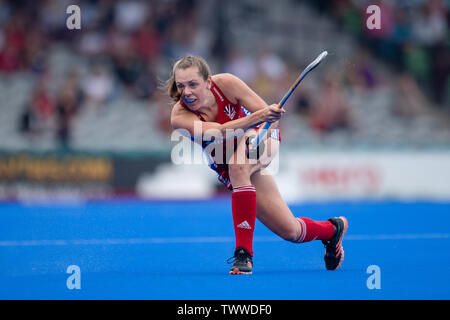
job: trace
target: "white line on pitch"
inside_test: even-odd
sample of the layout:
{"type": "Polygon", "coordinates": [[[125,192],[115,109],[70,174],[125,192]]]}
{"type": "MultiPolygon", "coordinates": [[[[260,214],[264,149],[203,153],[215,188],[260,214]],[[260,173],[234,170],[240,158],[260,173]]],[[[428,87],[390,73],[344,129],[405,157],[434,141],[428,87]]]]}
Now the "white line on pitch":
{"type": "MultiPolygon", "coordinates": [[[[6,240],[0,241],[0,247],[18,247],[41,246],[62,246],[85,245],[127,245],[150,244],[190,243],[227,243],[235,241],[234,237],[175,237],[171,238],[128,238],[106,239],[84,239],[62,240],[6,240]]],[[[368,235],[347,235],[344,240],[351,241],[376,240],[405,240],[428,239],[445,239],[450,238],[450,233],[431,233],[429,234],[390,234],[368,235]]],[[[283,241],[281,238],[273,236],[254,236],[254,242],[270,242],[283,241]]]]}

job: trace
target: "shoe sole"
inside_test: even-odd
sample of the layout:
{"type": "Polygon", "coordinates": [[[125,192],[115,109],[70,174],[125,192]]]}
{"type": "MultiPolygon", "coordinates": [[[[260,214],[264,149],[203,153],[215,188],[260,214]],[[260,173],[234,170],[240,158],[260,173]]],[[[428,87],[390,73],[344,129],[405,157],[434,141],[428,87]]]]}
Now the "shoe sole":
{"type": "Polygon", "coordinates": [[[241,271],[237,268],[232,269],[234,270],[230,270],[229,274],[232,275],[237,275],[248,274],[252,274],[252,271],[248,272],[241,271]]]}
{"type": "Polygon", "coordinates": [[[335,269],[329,269],[327,270],[333,271],[338,269],[341,267],[342,263],[344,260],[344,249],[342,245],[342,240],[347,230],[348,226],[348,222],[346,218],[342,216],[341,216],[337,218],[343,220],[344,224],[344,230],[341,235],[339,239],[338,243],[340,243],[341,249],[341,257],[340,261],[338,265],[335,269]]]}

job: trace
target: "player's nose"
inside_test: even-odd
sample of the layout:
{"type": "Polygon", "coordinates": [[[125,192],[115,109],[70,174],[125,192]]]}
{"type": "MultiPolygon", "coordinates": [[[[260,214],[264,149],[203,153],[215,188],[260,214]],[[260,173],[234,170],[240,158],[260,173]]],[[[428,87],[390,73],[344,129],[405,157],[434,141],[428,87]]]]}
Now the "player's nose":
{"type": "Polygon", "coordinates": [[[184,96],[188,96],[192,93],[191,89],[187,88],[184,88],[183,93],[184,96]]]}

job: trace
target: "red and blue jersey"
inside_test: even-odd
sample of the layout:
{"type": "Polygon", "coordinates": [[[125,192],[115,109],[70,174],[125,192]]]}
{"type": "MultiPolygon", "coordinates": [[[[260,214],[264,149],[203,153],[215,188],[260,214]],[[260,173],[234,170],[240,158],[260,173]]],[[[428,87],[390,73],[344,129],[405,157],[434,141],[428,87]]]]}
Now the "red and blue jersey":
{"type": "MultiPolygon", "coordinates": [[[[238,102],[237,103],[233,103],[227,99],[227,98],[216,84],[211,79],[211,91],[215,98],[218,108],[218,112],[216,122],[221,124],[244,117],[252,113],[238,102]]],[[[210,163],[209,164],[210,168],[218,174],[218,179],[230,189],[232,188],[228,173],[228,165],[226,162],[227,157],[226,153],[227,149],[226,144],[227,141],[220,142],[223,153],[223,163],[216,161],[215,148],[206,148],[215,141],[202,141],[202,146],[210,163]]],[[[202,121],[206,121],[200,114],[189,109],[181,99],[180,101],[181,106],[197,115],[197,117],[202,121]]],[[[233,142],[233,153],[236,149],[237,145],[237,138],[228,141],[233,142]]],[[[277,139],[280,139],[278,128],[276,131],[277,139]]],[[[193,137],[191,141],[195,141],[193,137]]]]}

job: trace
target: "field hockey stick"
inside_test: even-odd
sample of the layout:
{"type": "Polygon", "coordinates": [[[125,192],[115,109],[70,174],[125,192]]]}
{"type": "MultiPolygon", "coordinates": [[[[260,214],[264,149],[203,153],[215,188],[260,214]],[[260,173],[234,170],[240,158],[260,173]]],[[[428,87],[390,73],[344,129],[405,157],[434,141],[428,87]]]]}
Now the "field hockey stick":
{"type": "MultiPolygon", "coordinates": [[[[302,80],[306,77],[306,75],[319,65],[322,61],[327,55],[328,53],[327,51],[323,51],[318,57],[305,68],[295,82],[287,92],[282,99],[279,104],[281,109],[298,86],[302,80]]],[[[252,149],[256,150],[263,138],[266,133],[272,124],[273,123],[267,122],[260,128],[256,137],[251,141],[252,149]]]]}

